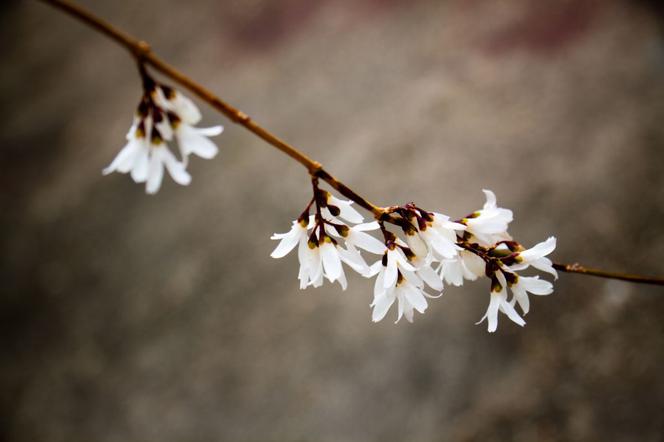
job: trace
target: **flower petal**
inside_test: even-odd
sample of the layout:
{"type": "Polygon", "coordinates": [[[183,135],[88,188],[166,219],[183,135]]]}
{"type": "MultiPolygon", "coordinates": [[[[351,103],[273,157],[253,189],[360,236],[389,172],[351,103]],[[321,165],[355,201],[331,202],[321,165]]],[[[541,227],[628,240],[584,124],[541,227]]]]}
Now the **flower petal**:
{"type": "Polygon", "coordinates": [[[328,279],[332,282],[340,278],[343,271],[341,261],[336,246],[329,242],[324,242],[320,247],[321,258],[323,263],[324,272],[328,279]]]}
{"type": "Polygon", "coordinates": [[[158,155],[155,155],[153,151],[150,157],[150,161],[148,173],[148,177],[146,183],[146,192],[149,194],[155,194],[159,189],[161,185],[163,177],[163,171],[164,167],[158,155]]]}

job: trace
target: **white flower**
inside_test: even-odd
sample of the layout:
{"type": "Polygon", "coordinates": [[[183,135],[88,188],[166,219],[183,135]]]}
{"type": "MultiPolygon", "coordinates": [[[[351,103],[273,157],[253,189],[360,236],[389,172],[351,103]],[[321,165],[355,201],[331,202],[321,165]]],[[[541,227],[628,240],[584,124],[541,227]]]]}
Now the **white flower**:
{"type": "Polygon", "coordinates": [[[272,235],[270,239],[275,240],[280,240],[280,242],[270,255],[273,258],[277,259],[285,256],[294,249],[296,245],[304,243],[306,245],[308,237],[308,222],[305,220],[296,220],[292,222],[292,226],[290,231],[285,233],[276,233],[272,235]]]}
{"type": "Polygon", "coordinates": [[[433,289],[439,292],[443,290],[444,286],[442,278],[438,274],[431,266],[433,260],[431,255],[425,256],[409,255],[409,263],[415,268],[415,272],[411,272],[407,270],[403,270],[402,272],[407,275],[408,279],[416,281],[416,285],[420,288],[424,283],[433,289]]]}
{"type": "Polygon", "coordinates": [[[550,295],[553,291],[553,285],[548,281],[539,279],[539,276],[527,277],[514,275],[517,279],[516,283],[513,283],[510,288],[513,294],[513,298],[510,302],[513,307],[515,303],[518,303],[524,315],[528,313],[529,309],[529,303],[528,292],[529,292],[535,295],[550,295]]]}
{"type": "Polygon", "coordinates": [[[480,321],[475,324],[479,324],[486,319],[488,320],[488,332],[495,332],[498,324],[498,311],[502,312],[508,316],[510,320],[521,326],[525,326],[525,322],[516,311],[511,303],[507,301],[507,282],[503,273],[498,269],[492,279],[492,285],[490,302],[487,311],[480,321]]]}
{"type": "Polygon", "coordinates": [[[216,136],[223,132],[223,126],[215,126],[207,128],[199,128],[193,127],[185,123],[181,123],[176,126],[175,133],[183,160],[187,163],[189,155],[194,154],[205,159],[213,159],[217,154],[219,149],[208,137],[216,136]]]}
{"type": "Polygon", "coordinates": [[[122,173],[131,172],[132,179],[138,183],[146,182],[146,193],[155,194],[160,188],[165,167],[175,182],[182,185],[188,185],[191,181],[191,177],[187,171],[184,164],[176,159],[164,142],[161,133],[152,123],[152,119],[148,117],[142,120],[136,118],[127,136],[128,142],[108,167],[101,172],[105,175],[115,171],[122,173]]]}
{"type": "Polygon", "coordinates": [[[191,176],[186,170],[185,165],[176,159],[165,144],[161,143],[155,144],[151,142],[150,155],[146,183],[146,192],[149,194],[155,194],[160,188],[163,177],[164,167],[165,167],[175,182],[181,185],[188,185],[191,181],[191,176]]]}
{"type": "MultiPolygon", "coordinates": [[[[143,170],[147,170],[147,161],[148,143],[145,136],[144,124],[140,122],[139,118],[135,117],[133,122],[126,136],[127,142],[111,163],[102,171],[103,175],[107,175],[113,172],[127,173],[132,171],[132,178],[138,182],[142,182],[134,177],[133,169],[138,169],[141,173],[139,177],[142,175],[143,170]],[[141,162],[145,161],[145,165],[138,165],[139,157],[141,162]],[[139,123],[142,125],[139,130],[139,123]]],[[[142,181],[146,181],[143,177],[142,181]]]]}
{"type": "Polygon", "coordinates": [[[384,266],[380,270],[383,275],[383,284],[385,289],[396,286],[399,272],[403,270],[414,272],[415,268],[407,261],[407,259],[401,250],[396,247],[388,249],[383,260],[386,261],[384,266]]]}
{"type": "Polygon", "coordinates": [[[372,316],[372,321],[377,322],[383,319],[396,300],[397,302],[398,313],[396,323],[400,320],[403,315],[412,324],[414,317],[414,309],[420,313],[424,313],[428,305],[424,292],[403,278],[395,287],[393,287],[377,292],[371,305],[373,307],[372,316]]]}
{"type": "MultiPolygon", "coordinates": [[[[315,225],[314,217],[310,217],[308,221],[303,219],[293,221],[291,231],[284,233],[274,233],[270,239],[281,240],[270,256],[278,259],[286,255],[298,245],[298,256],[300,267],[298,274],[301,290],[309,286],[319,287],[325,278],[332,282],[338,281],[344,291],[347,287],[347,281],[342,264],[343,262],[362,275],[367,275],[370,269],[356,248],[352,247],[344,248],[338,244],[342,237],[336,232],[334,227],[326,226],[326,232],[321,240],[317,229],[311,237],[307,231],[315,225]],[[336,236],[340,240],[334,240],[330,234],[336,236]]],[[[358,230],[355,236],[364,239],[361,235],[367,235],[358,230]]]]}
{"type": "Polygon", "coordinates": [[[218,152],[218,147],[208,137],[217,136],[223,132],[223,127],[220,125],[207,128],[198,128],[193,126],[201,120],[200,111],[192,101],[174,89],[163,86],[156,86],[154,94],[156,103],[164,108],[170,125],[173,129],[184,163],[187,164],[189,155],[194,154],[205,159],[214,158],[218,152]]]}
{"type": "Polygon", "coordinates": [[[358,224],[349,228],[347,236],[345,237],[346,245],[349,250],[354,249],[357,247],[374,254],[380,254],[384,253],[386,248],[383,242],[364,232],[379,229],[378,223],[374,221],[370,223],[358,224]]]}
{"type": "Polygon", "coordinates": [[[545,241],[541,242],[529,249],[519,252],[519,253],[514,260],[518,263],[510,266],[510,269],[515,271],[522,270],[530,266],[532,266],[539,270],[550,274],[557,279],[558,277],[557,271],[553,267],[553,263],[547,256],[555,250],[556,244],[556,237],[550,237],[545,241]]]}
{"type": "Polygon", "coordinates": [[[192,178],[186,170],[189,154],[195,154],[204,158],[213,158],[218,151],[217,146],[207,138],[221,133],[223,128],[219,126],[207,128],[198,128],[192,127],[201,119],[200,112],[193,102],[175,90],[161,85],[157,85],[153,84],[145,92],[127,137],[128,142],[111,163],[103,172],[104,176],[115,171],[122,173],[131,172],[132,179],[138,183],[146,182],[146,193],[153,194],[159,191],[163,178],[165,167],[175,182],[182,185],[188,185],[192,178]],[[169,149],[167,142],[177,139],[182,160],[178,160],[169,149]]]}
{"type": "Polygon", "coordinates": [[[487,246],[491,246],[500,241],[512,239],[507,232],[509,223],[513,220],[513,215],[511,210],[497,207],[496,199],[495,195],[492,191],[484,189],[483,191],[486,197],[486,202],[481,210],[475,212],[467,217],[462,219],[463,224],[467,225],[467,231],[473,235],[478,241],[480,245],[487,246]]]}
{"type": "Polygon", "coordinates": [[[300,268],[298,274],[298,278],[300,282],[300,289],[305,289],[309,286],[320,287],[323,283],[323,266],[319,247],[316,243],[308,242],[306,243],[300,243],[298,250],[298,256],[300,264],[300,268]]]}
{"type": "Polygon", "coordinates": [[[181,120],[187,124],[194,125],[201,121],[202,116],[199,109],[190,99],[171,87],[160,85],[155,87],[154,91],[154,99],[157,104],[165,109],[176,113],[181,120]]]}
{"type": "Polygon", "coordinates": [[[330,210],[330,206],[338,209],[338,215],[345,220],[354,224],[363,223],[364,217],[359,212],[352,207],[353,201],[343,200],[337,198],[330,193],[326,191],[327,204],[327,208],[325,208],[324,213],[327,214],[326,218],[330,218],[334,219],[335,214],[333,212],[335,209],[330,210]]]}
{"type": "Polygon", "coordinates": [[[415,254],[421,256],[426,256],[428,251],[432,252],[437,260],[454,258],[461,249],[456,243],[457,237],[456,230],[462,231],[466,229],[464,225],[450,221],[448,217],[439,213],[428,213],[426,217],[429,219],[421,224],[417,220],[414,224],[417,229],[417,233],[412,232],[410,229],[406,232],[406,241],[415,254]]]}
{"type": "Polygon", "coordinates": [[[298,278],[300,281],[300,288],[303,289],[310,285],[317,287],[323,284],[323,270],[321,257],[319,248],[317,244],[309,242],[308,229],[311,223],[304,219],[294,220],[290,231],[285,233],[276,233],[272,235],[271,240],[280,240],[280,242],[270,255],[277,260],[285,256],[298,246],[298,258],[300,266],[298,274],[298,278]]]}
{"type": "Polygon", "coordinates": [[[414,310],[423,313],[428,306],[427,298],[436,298],[424,291],[424,282],[436,289],[442,289],[442,282],[428,265],[423,265],[418,269],[409,263],[402,251],[395,247],[387,250],[382,260],[375,263],[372,267],[372,273],[377,275],[374,288],[374,299],[370,306],[373,307],[372,320],[377,322],[383,319],[396,300],[398,307],[397,323],[404,315],[409,322],[413,322],[414,310]],[[432,272],[426,272],[426,267],[432,272]]]}
{"type": "MultiPolygon", "coordinates": [[[[343,291],[347,289],[347,280],[343,269],[342,262],[346,264],[359,273],[363,275],[367,274],[369,270],[368,266],[357,250],[350,252],[337,244],[339,243],[331,238],[327,233],[323,238],[318,240],[320,245],[318,246],[323,273],[323,276],[331,282],[339,281],[343,291]]],[[[316,281],[319,281],[318,267],[315,273],[316,278],[310,278],[316,281]]],[[[312,244],[309,244],[310,249],[312,244]]]]}
{"type": "Polygon", "coordinates": [[[473,281],[484,275],[485,267],[485,261],[477,255],[467,250],[462,250],[456,258],[443,260],[439,269],[442,278],[449,284],[456,286],[461,286],[464,279],[473,281]]]}

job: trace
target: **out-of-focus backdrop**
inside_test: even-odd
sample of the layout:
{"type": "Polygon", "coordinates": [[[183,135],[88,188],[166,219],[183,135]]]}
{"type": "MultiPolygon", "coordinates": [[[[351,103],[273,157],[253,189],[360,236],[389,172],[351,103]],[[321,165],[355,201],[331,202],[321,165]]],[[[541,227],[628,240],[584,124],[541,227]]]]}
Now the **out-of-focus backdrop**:
{"type": "MultiPolygon", "coordinates": [[[[296,256],[272,261],[270,234],[287,229],[311,196],[307,175],[300,166],[201,103],[205,124],[225,123],[220,155],[212,161],[192,160],[193,184],[184,189],[167,178],[158,196],[148,196],[125,175],[100,176],[121,147],[141,91],[135,65],[125,51],[92,30],[38,1],[5,1],[0,8],[1,63],[0,180],[0,439],[11,441],[296,441],[561,440],[660,441],[663,433],[664,292],[660,289],[563,273],[552,296],[534,299],[523,330],[502,317],[497,334],[473,324],[483,316],[489,298],[486,280],[447,291],[412,323],[393,324],[394,311],[379,325],[370,322],[372,282],[352,276],[347,292],[331,286],[299,291],[296,256]]],[[[121,28],[151,43],[158,54],[315,158],[371,200],[384,205],[413,201],[456,217],[482,206],[481,188],[494,189],[501,204],[516,212],[511,232],[527,246],[554,234],[559,239],[555,260],[647,274],[664,274],[664,42],[659,4],[624,0],[484,1],[306,1],[121,0],[80,2],[121,28]]]]}

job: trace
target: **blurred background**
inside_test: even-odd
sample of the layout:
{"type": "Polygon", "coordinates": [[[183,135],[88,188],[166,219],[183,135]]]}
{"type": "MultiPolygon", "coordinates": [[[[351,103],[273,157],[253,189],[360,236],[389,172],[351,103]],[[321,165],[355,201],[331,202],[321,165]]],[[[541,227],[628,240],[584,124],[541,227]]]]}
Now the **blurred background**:
{"type": "MultiPolygon", "coordinates": [[[[134,63],[124,50],[85,26],[37,1],[6,1],[1,4],[0,135],[0,439],[11,441],[305,441],[533,441],[660,441],[664,432],[664,290],[563,273],[552,296],[534,299],[523,330],[502,316],[497,334],[488,334],[480,320],[489,300],[487,281],[449,289],[412,323],[393,324],[395,312],[378,325],[370,322],[372,282],[353,276],[345,293],[337,285],[299,291],[296,256],[273,261],[271,233],[286,231],[311,196],[305,169],[201,103],[205,125],[226,124],[214,161],[191,160],[192,184],[184,189],[167,178],[155,197],[120,173],[102,178],[101,171],[121,148],[141,91],[134,63]]],[[[552,234],[559,238],[554,260],[660,276],[664,273],[664,39],[660,4],[625,0],[319,1],[114,0],[80,2],[128,32],[150,42],[158,54],[319,161],[342,180],[379,205],[416,203],[458,217],[482,206],[481,188],[494,189],[501,204],[515,211],[511,232],[522,243],[530,246],[552,234]]]]}

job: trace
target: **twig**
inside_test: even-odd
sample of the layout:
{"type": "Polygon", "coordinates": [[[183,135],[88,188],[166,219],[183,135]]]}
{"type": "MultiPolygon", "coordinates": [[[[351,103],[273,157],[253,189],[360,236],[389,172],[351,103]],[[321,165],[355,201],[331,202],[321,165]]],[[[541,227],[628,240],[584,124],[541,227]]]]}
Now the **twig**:
{"type": "Polygon", "coordinates": [[[652,277],[614,272],[610,272],[598,269],[588,268],[577,263],[569,264],[564,264],[554,263],[553,267],[558,270],[563,272],[574,273],[593,276],[621,280],[636,283],[640,283],[664,286],[664,278],[652,277]]]}
{"type": "MultiPolygon", "coordinates": [[[[70,1],[64,0],[40,0],[81,21],[115,41],[129,51],[139,62],[147,64],[187,89],[234,122],[242,126],[304,166],[312,176],[322,179],[338,192],[372,213],[377,219],[388,222],[393,222],[388,209],[375,205],[357,193],[326,171],[320,163],[310,158],[305,154],[261,126],[245,113],[222,100],[204,87],[156,56],[148,43],[128,35],[109,23],[70,1]]],[[[561,271],[621,280],[632,282],[659,285],[664,285],[664,278],[649,277],[619,273],[587,268],[576,264],[554,264],[555,268],[561,271]]]]}

